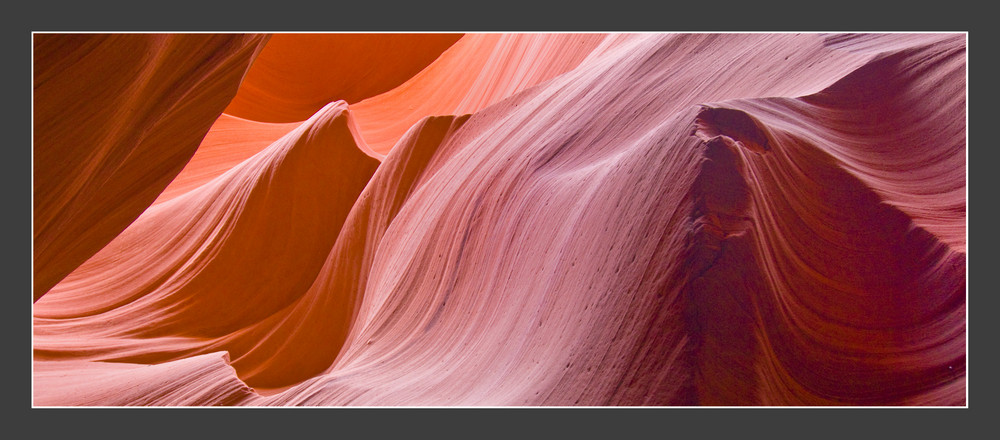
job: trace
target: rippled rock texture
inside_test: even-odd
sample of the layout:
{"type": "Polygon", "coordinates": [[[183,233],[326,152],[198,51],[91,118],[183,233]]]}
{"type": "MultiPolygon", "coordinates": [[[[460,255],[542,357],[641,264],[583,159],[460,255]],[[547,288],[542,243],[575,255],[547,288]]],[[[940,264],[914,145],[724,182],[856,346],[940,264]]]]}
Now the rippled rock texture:
{"type": "Polygon", "coordinates": [[[962,34],[359,34],[278,35],[38,34],[34,35],[34,404],[39,406],[218,405],[283,406],[727,406],[760,405],[964,406],[966,397],[966,35],[962,34]]]}

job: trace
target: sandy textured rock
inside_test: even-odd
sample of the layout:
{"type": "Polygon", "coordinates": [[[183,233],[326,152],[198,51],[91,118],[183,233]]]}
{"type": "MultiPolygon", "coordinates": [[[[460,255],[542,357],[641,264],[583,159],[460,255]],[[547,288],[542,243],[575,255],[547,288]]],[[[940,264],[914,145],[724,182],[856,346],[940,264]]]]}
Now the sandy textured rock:
{"type": "MultiPolygon", "coordinates": [[[[265,150],[210,181],[161,201],[35,304],[34,311],[36,405],[75,405],[529,406],[562,405],[966,405],[965,34],[644,34],[466,35],[420,73],[394,90],[353,104],[333,103],[265,150]],[[100,391],[147,378],[156,376],[157,384],[121,398],[100,391]],[[192,396],[180,378],[212,391],[192,396]],[[453,84],[439,93],[414,84],[453,84]],[[112,378],[107,361],[128,363],[112,378]],[[484,74],[470,81],[463,69],[484,74]]],[[[233,119],[230,127],[248,140],[210,144],[230,161],[286,128],[233,119]]]]}

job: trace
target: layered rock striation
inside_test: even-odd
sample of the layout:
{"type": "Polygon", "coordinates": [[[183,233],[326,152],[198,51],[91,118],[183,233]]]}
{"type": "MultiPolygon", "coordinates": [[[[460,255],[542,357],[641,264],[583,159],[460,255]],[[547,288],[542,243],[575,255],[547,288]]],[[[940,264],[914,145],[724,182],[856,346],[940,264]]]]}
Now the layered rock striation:
{"type": "MultiPolygon", "coordinates": [[[[138,179],[132,187],[148,196],[135,221],[103,243],[95,237],[73,235],[97,249],[48,288],[37,260],[40,205],[36,195],[36,291],[45,295],[33,305],[35,405],[468,406],[725,406],[764,405],[960,406],[966,404],[966,55],[964,34],[646,34],[466,34],[446,47],[418,73],[394,88],[354,101],[336,97],[304,121],[274,105],[283,118],[221,113],[227,100],[205,104],[194,94],[181,101],[218,119],[170,188],[138,179]]],[[[270,61],[302,58],[295,50],[321,44],[324,36],[311,36],[298,47],[288,38],[271,53],[270,61]]],[[[339,53],[364,53],[372,41],[338,36],[339,53]]],[[[318,62],[324,73],[351,71],[332,59],[318,62]]],[[[36,43],[36,65],[48,54],[36,43]]],[[[35,170],[52,165],[37,156],[35,170]]],[[[179,125],[176,135],[195,136],[179,125]]]]}

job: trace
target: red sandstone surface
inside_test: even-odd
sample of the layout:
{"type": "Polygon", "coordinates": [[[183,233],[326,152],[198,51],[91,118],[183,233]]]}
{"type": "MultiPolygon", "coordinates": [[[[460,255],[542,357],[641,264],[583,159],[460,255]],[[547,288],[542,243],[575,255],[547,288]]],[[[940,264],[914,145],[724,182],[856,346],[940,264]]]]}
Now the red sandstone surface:
{"type": "Polygon", "coordinates": [[[37,406],[222,405],[277,406],[726,406],[763,405],[962,406],[966,404],[966,41],[965,34],[642,34],[290,35],[35,35],[35,287],[33,311],[33,391],[37,406]]]}
{"type": "Polygon", "coordinates": [[[38,34],[34,37],[33,117],[34,299],[37,299],[121,232],[156,198],[186,164],[217,117],[233,97],[251,62],[267,40],[267,36],[239,35],[112,35],[92,34],[78,35],[38,34]]]}

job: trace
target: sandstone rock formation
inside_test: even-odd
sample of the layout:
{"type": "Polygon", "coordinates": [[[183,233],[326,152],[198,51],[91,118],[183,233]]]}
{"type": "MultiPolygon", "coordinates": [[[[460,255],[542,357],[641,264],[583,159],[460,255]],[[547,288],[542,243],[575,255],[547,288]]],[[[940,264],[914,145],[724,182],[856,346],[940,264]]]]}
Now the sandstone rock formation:
{"type": "MultiPolygon", "coordinates": [[[[170,123],[170,112],[138,121],[119,115],[103,121],[125,134],[164,126],[158,154],[114,164],[131,182],[112,185],[143,196],[140,204],[100,189],[91,200],[60,191],[61,200],[95,210],[89,215],[62,215],[59,228],[46,226],[55,211],[36,194],[36,295],[33,344],[35,405],[468,406],[723,406],[762,405],[962,406],[966,404],[966,40],[964,34],[466,34],[445,49],[433,45],[421,53],[441,53],[431,63],[407,58],[393,69],[423,68],[393,89],[359,99],[333,96],[307,119],[275,103],[266,117],[220,95],[182,94],[177,105],[202,125],[170,123]],[[84,246],[95,251],[56,265],[68,274],[60,281],[38,262],[39,249],[55,255],[84,246]],[[126,211],[142,214],[119,233],[80,234],[126,211]],[[39,241],[39,231],[63,231],[81,244],[39,241]],[[193,137],[202,142],[197,153],[177,154],[193,137]]],[[[36,112],[35,176],[61,176],[56,159],[38,152],[66,134],[38,117],[36,112]]],[[[150,64],[146,87],[154,87],[162,69],[186,85],[214,82],[170,63],[150,64]]],[[[269,60],[303,60],[296,48],[320,46],[327,34],[296,43],[285,37],[269,60]]],[[[71,43],[75,35],[52,35],[36,41],[36,65],[55,64],[47,48],[71,43]]],[[[372,38],[336,36],[338,54],[365,54],[372,38]]],[[[76,88],[54,88],[42,94],[37,66],[35,99],[68,100],[76,88]]],[[[132,152],[120,138],[76,138],[75,142],[132,152]]],[[[315,61],[322,71],[355,75],[339,56],[315,61]]],[[[101,53],[80,51],[70,66],[105,66],[101,53]]],[[[252,58],[265,38],[228,35],[252,58]]],[[[116,36],[105,44],[131,44],[154,36],[116,36]]],[[[94,98],[65,111],[70,118],[86,113],[94,98]]],[[[269,91],[258,104],[282,98],[269,91]]],[[[75,180],[76,187],[91,190],[92,182],[75,180]]]]}
{"type": "Polygon", "coordinates": [[[35,300],[115,237],[150,205],[189,160],[214,121],[234,96],[247,68],[267,40],[266,36],[236,35],[84,34],[80,35],[36,34],[34,40],[33,126],[34,292],[35,300]]]}

